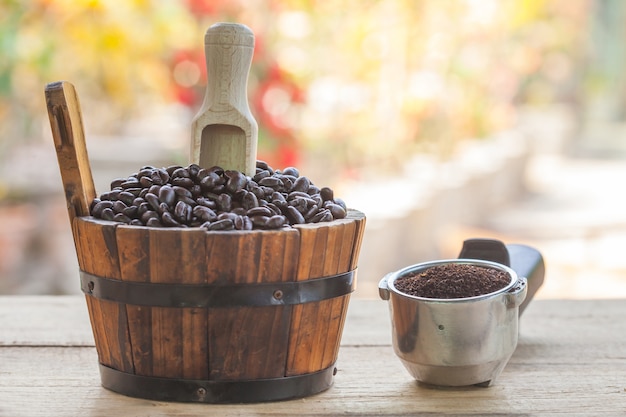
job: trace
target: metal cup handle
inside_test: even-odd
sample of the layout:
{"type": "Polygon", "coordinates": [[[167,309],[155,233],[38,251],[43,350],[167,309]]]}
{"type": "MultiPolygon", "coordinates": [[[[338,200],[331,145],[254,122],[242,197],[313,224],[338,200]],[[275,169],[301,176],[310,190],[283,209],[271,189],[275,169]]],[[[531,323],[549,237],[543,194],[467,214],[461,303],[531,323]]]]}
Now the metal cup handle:
{"type": "Polygon", "coordinates": [[[382,300],[389,300],[390,298],[390,294],[388,286],[388,279],[392,274],[393,273],[388,273],[380,280],[378,285],[379,295],[382,300]]]}
{"type": "Polygon", "coordinates": [[[509,290],[505,295],[506,299],[506,304],[507,308],[516,308],[520,306],[525,299],[527,295],[527,281],[526,277],[518,277],[517,281],[514,287],[509,290]]]}

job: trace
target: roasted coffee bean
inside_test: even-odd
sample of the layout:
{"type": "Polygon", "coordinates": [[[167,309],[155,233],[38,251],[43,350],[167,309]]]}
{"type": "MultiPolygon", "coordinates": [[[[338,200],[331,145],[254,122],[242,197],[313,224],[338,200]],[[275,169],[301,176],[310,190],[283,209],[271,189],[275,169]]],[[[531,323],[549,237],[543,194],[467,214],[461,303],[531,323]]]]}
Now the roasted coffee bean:
{"type": "Polygon", "coordinates": [[[229,193],[234,193],[243,188],[246,184],[247,180],[244,174],[240,172],[232,170],[227,170],[224,174],[228,179],[226,183],[226,188],[229,193]]]}
{"type": "Polygon", "coordinates": [[[278,214],[276,215],[282,214],[282,212],[280,208],[274,204],[270,202],[268,202],[263,206],[269,208],[272,212],[272,214],[278,214]]]}
{"type": "Polygon", "coordinates": [[[301,175],[300,174],[297,168],[293,167],[287,167],[281,172],[285,175],[290,175],[297,178],[301,175]]]}
{"type": "Polygon", "coordinates": [[[174,180],[178,178],[190,178],[190,174],[188,169],[182,167],[177,169],[171,174],[171,182],[173,183],[174,180]]]}
{"type": "Polygon", "coordinates": [[[95,217],[101,218],[103,209],[107,208],[110,209],[112,208],[114,203],[108,200],[103,200],[94,205],[91,211],[91,214],[95,217]]]}
{"type": "Polygon", "coordinates": [[[129,178],[128,180],[124,182],[120,185],[123,189],[134,188],[140,188],[141,186],[141,184],[138,179],[134,178],[129,178]]]}
{"type": "Polygon", "coordinates": [[[292,189],[293,191],[306,192],[308,191],[310,184],[310,180],[306,177],[302,176],[302,177],[297,178],[294,184],[292,189]]]}
{"type": "Polygon", "coordinates": [[[264,216],[268,217],[273,215],[273,214],[272,210],[267,207],[258,206],[253,208],[249,209],[246,214],[250,217],[257,216],[264,216]]]}
{"type": "Polygon", "coordinates": [[[180,227],[183,225],[174,219],[171,213],[167,212],[163,212],[161,217],[161,221],[164,226],[176,227],[180,227]]]}
{"type": "Polygon", "coordinates": [[[319,195],[320,193],[320,189],[316,186],[312,184],[311,184],[308,189],[307,192],[309,195],[319,195]]]}
{"type": "Polygon", "coordinates": [[[151,207],[152,208],[150,204],[146,202],[143,202],[138,206],[137,215],[140,219],[146,211],[151,211],[151,207]]]}
{"type": "Polygon", "coordinates": [[[257,215],[258,216],[249,217],[254,226],[256,226],[260,228],[266,228],[266,224],[267,225],[270,218],[271,217],[267,216],[257,215]]]}
{"type": "Polygon", "coordinates": [[[217,219],[217,214],[210,208],[200,205],[198,205],[192,209],[192,214],[203,221],[204,222],[209,222],[213,221],[217,219]]]}
{"type": "Polygon", "coordinates": [[[119,213],[123,212],[123,210],[127,208],[127,205],[122,202],[121,200],[118,200],[113,203],[113,207],[112,208],[115,213],[119,213]]]}
{"type": "Polygon", "coordinates": [[[210,172],[208,169],[202,168],[201,168],[196,175],[195,180],[199,182],[211,173],[210,172]]]}
{"type": "Polygon", "coordinates": [[[292,190],[297,179],[295,177],[287,175],[282,175],[281,174],[280,179],[282,183],[282,189],[287,191],[292,190]]]}
{"type": "Polygon", "coordinates": [[[144,224],[149,227],[162,227],[163,225],[159,219],[157,218],[159,217],[151,217],[153,218],[149,218],[147,222],[144,224]]]}
{"type": "Polygon", "coordinates": [[[196,198],[202,194],[202,190],[200,185],[196,184],[195,184],[188,190],[191,192],[192,198],[196,198]]]}
{"type": "Polygon", "coordinates": [[[142,226],[144,225],[142,221],[138,219],[132,219],[130,223],[128,224],[135,226],[142,226]]]}
{"type": "Polygon", "coordinates": [[[113,220],[119,222],[129,224],[131,221],[131,219],[127,216],[122,213],[118,213],[114,216],[113,220]]]}
{"type": "Polygon", "coordinates": [[[180,186],[186,188],[191,188],[194,184],[193,180],[189,178],[181,177],[176,177],[171,180],[171,184],[173,185],[180,186]]]}
{"type": "Polygon", "coordinates": [[[313,223],[323,222],[330,221],[334,218],[333,217],[330,211],[326,209],[323,209],[310,218],[310,222],[313,223]]]}
{"type": "Polygon", "coordinates": [[[121,187],[121,184],[127,181],[127,178],[117,178],[113,180],[112,180],[110,184],[110,188],[113,189],[120,187],[121,187]]]}
{"type": "Polygon", "coordinates": [[[181,168],[183,167],[179,165],[172,165],[164,168],[163,168],[168,174],[171,177],[172,174],[176,169],[181,168]]]}
{"type": "Polygon", "coordinates": [[[197,201],[190,197],[184,196],[179,196],[177,201],[181,201],[191,206],[191,207],[195,207],[197,205],[197,201]]]}
{"type": "Polygon", "coordinates": [[[140,217],[140,219],[144,224],[149,225],[147,224],[149,220],[149,219],[154,218],[158,219],[159,217],[158,213],[155,211],[145,211],[140,217]]]}
{"type": "Polygon", "coordinates": [[[118,197],[120,201],[121,201],[127,205],[127,206],[132,205],[133,201],[137,197],[130,192],[125,191],[120,193],[118,197]]]}
{"type": "Polygon", "coordinates": [[[265,225],[266,228],[273,229],[281,228],[287,221],[286,217],[281,215],[274,215],[268,219],[265,225]]]}
{"type": "Polygon", "coordinates": [[[218,197],[216,202],[219,209],[223,211],[230,211],[232,208],[232,197],[228,194],[220,194],[218,197]]]}
{"type": "Polygon", "coordinates": [[[223,212],[217,216],[217,220],[219,221],[220,220],[229,219],[234,222],[234,221],[240,216],[236,214],[231,212],[223,212]]]}
{"type": "Polygon", "coordinates": [[[257,185],[252,186],[249,191],[253,193],[257,198],[257,200],[261,200],[265,198],[265,193],[263,189],[256,184],[257,185]]]}
{"type": "Polygon", "coordinates": [[[267,186],[260,186],[261,191],[262,189],[263,194],[263,198],[264,200],[271,196],[275,190],[274,188],[267,186]]]}
{"type": "Polygon", "coordinates": [[[320,193],[324,201],[329,200],[333,200],[334,196],[333,190],[327,187],[324,187],[320,189],[320,193]]]}
{"type": "Polygon", "coordinates": [[[346,217],[346,210],[341,206],[337,204],[333,203],[325,204],[325,208],[329,210],[331,213],[334,219],[342,219],[346,217]]]}
{"type": "Polygon", "coordinates": [[[266,170],[262,170],[254,175],[253,177],[253,181],[254,181],[257,183],[264,178],[268,177],[272,174],[270,172],[266,170]]]}
{"type": "Polygon", "coordinates": [[[132,219],[137,218],[138,216],[138,212],[139,206],[133,206],[131,205],[123,210],[122,213],[128,217],[132,219]]]}
{"type": "Polygon", "coordinates": [[[257,161],[256,171],[252,178],[238,171],[225,170],[218,166],[206,169],[194,164],[184,167],[175,165],[165,168],[143,167],[135,174],[112,181],[111,190],[101,195],[90,204],[90,212],[94,217],[134,225],[140,224],[157,227],[203,227],[209,230],[227,230],[276,229],[296,224],[327,221],[344,218],[348,214],[344,201],[334,198],[333,190],[327,187],[319,189],[307,177],[301,176],[296,168],[290,167],[275,171],[263,161],[257,161]]]}
{"type": "Polygon", "coordinates": [[[154,167],[146,166],[147,167],[142,167],[137,174],[137,177],[140,179],[144,177],[150,177],[150,176],[153,172],[155,169],[154,167]]]}
{"type": "Polygon", "coordinates": [[[225,172],[224,169],[218,166],[214,166],[208,169],[210,170],[210,171],[215,173],[219,176],[222,176],[224,173],[225,172]]]}
{"type": "Polygon", "coordinates": [[[343,209],[347,211],[347,207],[345,202],[341,199],[339,198],[334,198],[334,203],[340,205],[343,209]]]}
{"type": "Polygon", "coordinates": [[[138,197],[143,189],[144,188],[129,188],[119,194],[126,192],[131,194],[135,197],[138,197]]]}
{"type": "Polygon", "coordinates": [[[113,221],[115,216],[115,212],[110,208],[104,208],[101,213],[101,218],[105,220],[108,220],[113,221]]]}
{"type": "Polygon", "coordinates": [[[209,230],[213,231],[226,230],[233,230],[234,228],[234,224],[232,220],[228,219],[222,219],[224,220],[220,220],[210,223],[206,226],[202,225],[205,227],[209,230]]]}
{"type": "Polygon", "coordinates": [[[168,204],[161,202],[159,205],[158,209],[156,210],[161,216],[163,213],[170,212],[170,207],[168,204]]]}
{"type": "Polygon", "coordinates": [[[121,191],[121,189],[114,189],[110,191],[102,194],[100,197],[101,200],[106,200],[113,201],[118,199],[119,194],[121,191]]]}
{"type": "Polygon", "coordinates": [[[259,206],[259,202],[257,196],[252,192],[247,191],[243,196],[241,200],[242,207],[248,210],[259,206]]]}
{"type": "Polygon", "coordinates": [[[154,211],[158,211],[160,203],[159,199],[156,194],[150,193],[145,194],[145,199],[150,205],[154,211]]]}
{"type": "Polygon", "coordinates": [[[304,224],[306,221],[304,217],[295,207],[291,206],[287,206],[286,210],[286,214],[292,224],[304,224]]]}
{"type": "Polygon", "coordinates": [[[271,197],[271,202],[274,206],[278,207],[281,211],[281,212],[285,210],[288,205],[288,203],[285,197],[282,193],[274,192],[271,197]]]}
{"type": "Polygon", "coordinates": [[[247,210],[242,207],[234,207],[230,212],[241,216],[246,214],[247,210]]]}
{"type": "Polygon", "coordinates": [[[192,210],[191,206],[182,201],[178,201],[178,202],[175,207],[174,212],[175,217],[177,217],[179,221],[183,222],[184,223],[188,223],[191,219],[192,214],[192,210]]]}
{"type": "Polygon", "coordinates": [[[271,190],[277,189],[282,186],[282,183],[280,179],[275,177],[265,177],[258,182],[259,185],[269,187],[273,189],[271,190]]]}
{"type": "Polygon", "coordinates": [[[160,185],[167,184],[170,179],[170,175],[168,171],[164,169],[158,169],[153,171],[150,177],[153,183],[153,184],[160,185]]]}
{"type": "Polygon", "coordinates": [[[212,209],[216,209],[217,207],[215,200],[212,200],[206,197],[201,197],[196,200],[198,204],[199,205],[212,209]]]}
{"type": "MultiPolygon", "coordinates": [[[[150,187],[149,186],[148,192],[149,192],[158,196],[161,185],[154,185],[150,187]]],[[[145,196],[144,197],[145,199],[145,196]]]]}
{"type": "Polygon", "coordinates": [[[218,185],[220,178],[215,172],[208,172],[206,176],[200,181],[200,185],[203,190],[207,190],[209,191],[211,190],[218,185]]]}
{"type": "Polygon", "coordinates": [[[167,185],[163,185],[160,189],[158,195],[158,199],[162,202],[166,204],[171,207],[173,207],[175,203],[176,199],[176,194],[172,186],[167,185]]]}
{"type": "Polygon", "coordinates": [[[248,216],[243,215],[237,217],[234,222],[234,228],[237,230],[252,230],[253,228],[253,224],[251,220],[248,216]]]}
{"type": "Polygon", "coordinates": [[[193,179],[196,178],[197,178],[198,172],[200,171],[200,167],[196,164],[190,164],[188,168],[189,177],[193,179]]]}
{"type": "Polygon", "coordinates": [[[313,222],[312,219],[319,211],[319,207],[316,205],[314,205],[309,208],[303,214],[304,218],[309,222],[309,221],[313,222]]]}
{"type": "Polygon", "coordinates": [[[300,191],[292,191],[288,194],[287,199],[287,200],[291,200],[297,198],[301,198],[310,199],[311,197],[308,193],[300,191]]]}
{"type": "Polygon", "coordinates": [[[256,163],[256,168],[259,168],[263,170],[267,170],[271,172],[272,170],[268,164],[264,161],[257,160],[256,163]]]}
{"type": "Polygon", "coordinates": [[[307,205],[307,199],[301,197],[297,197],[289,201],[289,205],[295,207],[299,212],[304,213],[308,211],[309,205],[308,203],[307,205]]]}
{"type": "Polygon", "coordinates": [[[150,177],[146,176],[142,176],[139,181],[142,187],[147,188],[153,185],[154,184],[153,180],[150,177]]]}

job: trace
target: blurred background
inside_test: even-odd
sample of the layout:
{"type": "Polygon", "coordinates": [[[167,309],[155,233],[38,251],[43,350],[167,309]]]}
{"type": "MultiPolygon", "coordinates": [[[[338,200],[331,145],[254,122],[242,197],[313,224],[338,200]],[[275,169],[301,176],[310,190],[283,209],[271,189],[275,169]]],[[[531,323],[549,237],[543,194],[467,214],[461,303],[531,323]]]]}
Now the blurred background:
{"type": "Polygon", "coordinates": [[[78,270],[44,98],[45,84],[60,80],[72,81],[79,94],[92,170],[98,194],[108,190],[111,179],[131,175],[144,165],[187,164],[191,121],[202,101],[206,79],[202,35],[211,24],[222,21],[247,24],[257,37],[249,84],[249,103],[259,126],[259,157],[275,168],[294,166],[320,186],[329,186],[352,207],[365,212],[368,222],[359,264],[358,297],[377,297],[376,283],[386,273],[420,261],[457,256],[464,238],[489,237],[538,247],[546,259],[547,279],[537,298],[591,298],[626,297],[626,217],[624,187],[626,177],[626,2],[619,0],[177,0],[0,0],[0,294],[79,294],[78,270]]]}

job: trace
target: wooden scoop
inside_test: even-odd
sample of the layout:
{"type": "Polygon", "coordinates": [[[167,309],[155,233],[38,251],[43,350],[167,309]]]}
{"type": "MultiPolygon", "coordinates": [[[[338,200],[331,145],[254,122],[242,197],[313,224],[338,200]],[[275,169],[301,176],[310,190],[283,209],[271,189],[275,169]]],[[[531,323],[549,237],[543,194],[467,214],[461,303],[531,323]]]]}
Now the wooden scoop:
{"type": "Polygon", "coordinates": [[[81,112],[77,94],[74,87],[71,83],[59,81],[47,85],[45,89],[45,97],[59,166],[66,197],[68,213],[71,225],[76,216],[88,216],[90,212],[89,207],[95,196],[95,189],[90,168],[86,146],[81,112]]]}
{"type": "Polygon", "coordinates": [[[202,106],[192,123],[191,161],[207,169],[216,165],[226,169],[241,171],[251,176],[255,174],[258,126],[249,109],[247,98],[247,83],[254,47],[254,35],[249,28],[240,24],[218,23],[211,26],[205,34],[205,51],[207,71],[207,84],[205,98],[202,106]]]}

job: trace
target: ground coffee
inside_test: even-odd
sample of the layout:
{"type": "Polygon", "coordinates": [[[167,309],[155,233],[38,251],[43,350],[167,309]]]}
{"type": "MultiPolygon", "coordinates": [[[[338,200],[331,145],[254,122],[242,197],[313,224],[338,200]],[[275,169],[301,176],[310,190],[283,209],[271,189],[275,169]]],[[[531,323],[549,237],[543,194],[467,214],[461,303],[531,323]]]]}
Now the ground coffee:
{"type": "Polygon", "coordinates": [[[493,268],[461,263],[449,263],[434,266],[427,269],[400,277],[394,282],[394,286],[400,291],[410,295],[427,298],[445,299],[466,298],[492,293],[505,287],[510,283],[510,276],[506,272],[493,268]]]}

